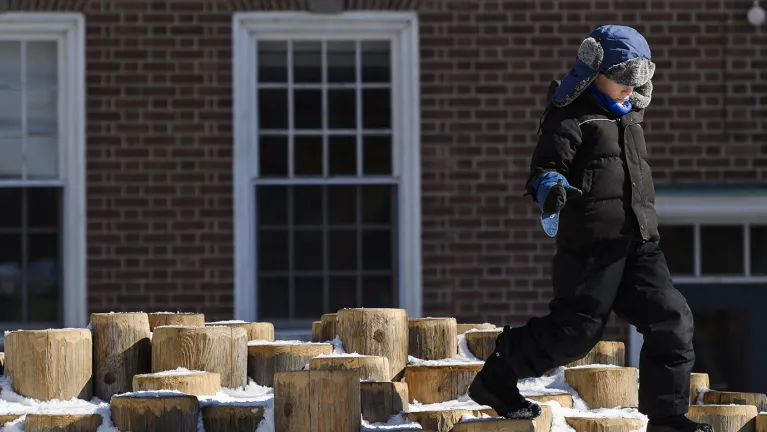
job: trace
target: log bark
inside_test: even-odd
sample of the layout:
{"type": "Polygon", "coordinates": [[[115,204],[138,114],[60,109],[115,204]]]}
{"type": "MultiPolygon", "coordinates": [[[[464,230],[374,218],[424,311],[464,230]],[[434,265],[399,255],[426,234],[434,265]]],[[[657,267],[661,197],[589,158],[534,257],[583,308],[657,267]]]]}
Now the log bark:
{"type": "Polygon", "coordinates": [[[328,313],[321,316],[320,326],[319,333],[319,338],[318,342],[324,342],[329,341],[335,339],[338,333],[337,320],[337,313],[328,313]]]}
{"type": "Polygon", "coordinates": [[[326,343],[273,343],[275,344],[266,343],[262,344],[249,344],[247,351],[247,373],[257,384],[269,387],[273,386],[275,374],[279,372],[296,371],[304,369],[311,359],[322,354],[329,354],[333,352],[333,345],[326,343]]]}
{"type": "Polygon", "coordinates": [[[390,367],[390,380],[399,381],[401,378],[407,363],[408,349],[408,326],[407,311],[403,309],[383,308],[354,308],[352,309],[341,309],[338,313],[338,334],[346,352],[354,352],[365,355],[384,356],[388,358],[390,367]]]}
{"type": "Polygon", "coordinates": [[[709,375],[706,373],[691,373],[690,386],[690,400],[689,405],[693,405],[697,404],[698,396],[699,398],[700,393],[699,389],[703,388],[708,390],[710,386],[709,375]]]}
{"type": "Polygon", "coordinates": [[[408,388],[406,383],[398,382],[360,382],[360,400],[362,416],[368,421],[372,423],[379,422],[386,422],[392,415],[409,410],[409,405],[408,388]]]}
{"type": "Polygon", "coordinates": [[[248,406],[238,405],[211,405],[202,408],[202,414],[204,427],[206,432],[252,432],[256,430],[264,417],[264,407],[253,405],[248,406]]]}
{"type": "Polygon", "coordinates": [[[14,331],[5,336],[5,348],[7,352],[5,373],[11,380],[13,387],[18,394],[45,401],[54,399],[67,400],[74,398],[89,400],[93,397],[92,355],[93,351],[91,331],[87,329],[53,329],[55,330],[14,331]]]}
{"type": "Polygon", "coordinates": [[[321,321],[314,321],[312,324],[312,342],[321,342],[321,338],[320,334],[321,330],[321,321]]]}
{"type": "Polygon", "coordinates": [[[28,414],[25,419],[25,432],[96,432],[103,421],[103,417],[97,414],[77,415],[28,414]]]}
{"type": "Polygon", "coordinates": [[[279,372],[274,377],[274,410],[275,432],[358,432],[361,427],[360,382],[356,371],[327,370],[279,372]]]}
{"type": "Polygon", "coordinates": [[[535,395],[525,395],[526,398],[537,402],[542,403],[553,401],[557,402],[560,405],[565,408],[573,408],[573,396],[569,393],[557,393],[559,394],[535,395]]]}
{"type": "Polygon", "coordinates": [[[272,323],[266,322],[238,322],[225,321],[221,322],[213,322],[204,324],[207,326],[221,326],[242,328],[246,330],[248,341],[255,340],[274,341],[274,327],[272,323]]]}
{"type": "Polygon", "coordinates": [[[405,381],[408,385],[409,402],[417,401],[424,404],[443,402],[454,400],[466,393],[470,384],[483,365],[479,363],[472,363],[468,364],[459,364],[428,366],[408,366],[405,371],[405,381]]]}
{"type": "Polygon", "coordinates": [[[552,424],[553,415],[550,406],[545,405],[541,405],[541,415],[535,419],[531,420],[512,420],[501,418],[486,419],[471,421],[462,421],[457,423],[451,430],[451,432],[544,432],[550,432],[552,424]]]}
{"type": "Polygon", "coordinates": [[[565,421],[578,432],[626,432],[642,430],[644,425],[641,420],[633,418],[596,418],[574,417],[566,417],[565,421]]]}
{"type": "Polygon", "coordinates": [[[1,428],[7,423],[12,422],[22,417],[22,413],[17,415],[0,415],[0,428],[1,428]]]}
{"type": "Polygon", "coordinates": [[[114,394],[130,392],[134,375],[149,373],[151,369],[151,344],[149,323],[147,313],[93,313],[89,319],[92,327],[94,372],[94,395],[104,401],[108,401],[114,394]]]}
{"type": "Polygon", "coordinates": [[[565,378],[568,384],[572,386],[591,409],[620,407],[629,408],[638,408],[638,370],[634,368],[612,367],[582,367],[565,370],[565,378]]]}
{"type": "Polygon", "coordinates": [[[236,388],[247,385],[247,337],[246,332],[243,328],[220,327],[188,327],[170,326],[157,328],[153,334],[152,347],[152,372],[159,372],[173,370],[180,367],[191,370],[212,372],[220,374],[221,387],[236,388]]]}
{"type": "Polygon", "coordinates": [[[161,326],[184,326],[203,327],[205,324],[204,314],[196,313],[177,313],[160,312],[156,313],[149,313],[148,316],[150,327],[150,331],[154,332],[155,328],[161,326]]]}
{"type": "Polygon", "coordinates": [[[198,396],[211,395],[215,395],[220,389],[220,374],[216,373],[195,371],[191,371],[183,374],[175,373],[170,374],[161,372],[152,374],[143,374],[134,376],[132,384],[132,391],[136,392],[140,391],[163,390],[177,390],[185,394],[198,396]]]}
{"type": "Polygon", "coordinates": [[[387,357],[377,356],[332,356],[324,357],[314,357],[309,360],[310,369],[315,370],[350,370],[355,369],[360,371],[360,380],[388,381],[390,368],[387,357]]]}
{"type": "Polygon", "coordinates": [[[755,432],[767,432],[767,413],[761,413],[757,416],[756,420],[755,425],[755,432]]]}
{"type": "Polygon", "coordinates": [[[122,431],[143,432],[170,431],[197,431],[200,409],[198,398],[194,396],[173,394],[147,395],[137,394],[117,395],[112,398],[110,404],[110,409],[114,426],[122,431]]]}
{"type": "Polygon", "coordinates": [[[600,341],[593,347],[587,355],[580,359],[566,365],[566,367],[570,367],[599,364],[620,366],[621,367],[625,367],[625,346],[622,342],[604,341],[600,341]]]}
{"type": "MultiPolygon", "coordinates": [[[[467,323],[462,324],[458,323],[457,326],[457,334],[461,334],[467,331],[472,329],[481,330],[488,330],[498,328],[493,324],[488,323],[478,324],[465,324],[467,323]]],[[[502,328],[499,329],[502,331],[502,328]]]]}
{"type": "Polygon", "coordinates": [[[486,360],[495,349],[496,345],[496,341],[503,329],[490,329],[492,330],[474,331],[466,332],[465,335],[467,345],[471,353],[480,360],[486,360]]]}
{"type": "Polygon", "coordinates": [[[696,422],[708,423],[716,431],[756,432],[756,419],[758,412],[756,406],[744,405],[693,405],[688,408],[687,417],[696,422]]]}
{"type": "Polygon", "coordinates": [[[756,407],[758,411],[767,411],[767,395],[759,393],[725,392],[721,391],[706,391],[703,396],[703,404],[708,405],[728,405],[732,404],[737,405],[751,405],[756,407]]]}
{"type": "Polygon", "coordinates": [[[457,328],[455,318],[418,318],[408,320],[408,355],[425,360],[437,360],[449,358],[454,356],[457,350],[457,328]]]}
{"type": "Polygon", "coordinates": [[[4,352],[0,352],[0,375],[3,375],[4,373],[4,369],[5,357],[4,352]]]}

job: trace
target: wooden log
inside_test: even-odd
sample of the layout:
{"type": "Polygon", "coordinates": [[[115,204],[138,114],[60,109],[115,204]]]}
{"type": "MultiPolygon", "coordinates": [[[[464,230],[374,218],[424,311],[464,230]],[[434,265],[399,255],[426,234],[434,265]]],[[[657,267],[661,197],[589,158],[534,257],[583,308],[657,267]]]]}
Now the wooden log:
{"type": "Polygon", "coordinates": [[[350,308],[339,310],[337,328],[340,339],[346,352],[354,352],[365,355],[384,356],[388,358],[390,367],[390,380],[399,381],[407,364],[408,348],[408,324],[407,311],[403,309],[385,308],[350,308]]]}
{"type": "Polygon", "coordinates": [[[551,401],[555,401],[560,405],[565,408],[573,408],[573,396],[569,393],[558,393],[556,394],[534,395],[524,395],[525,398],[535,401],[539,403],[543,403],[551,401]]]}
{"type": "Polygon", "coordinates": [[[0,415],[0,428],[1,428],[6,424],[14,421],[22,417],[24,415],[22,414],[10,414],[8,415],[0,415]]]}
{"type": "Polygon", "coordinates": [[[266,343],[251,340],[247,349],[247,373],[258,385],[273,387],[275,374],[279,372],[298,371],[304,369],[311,359],[319,355],[333,353],[333,346],[328,343],[286,343],[282,342],[266,343]]]}
{"type": "Polygon", "coordinates": [[[759,413],[756,419],[755,426],[755,432],[767,432],[767,413],[759,413]]]}
{"type": "Polygon", "coordinates": [[[633,418],[599,418],[577,417],[565,417],[565,421],[577,432],[625,432],[638,431],[643,429],[644,425],[641,420],[633,418]]]}
{"type": "Polygon", "coordinates": [[[408,320],[408,355],[425,360],[437,360],[449,358],[454,356],[457,350],[457,328],[455,318],[415,318],[408,320]]]}
{"type": "Polygon", "coordinates": [[[256,405],[211,405],[202,407],[202,414],[204,427],[206,432],[252,432],[256,430],[261,422],[264,418],[264,407],[256,405]]]}
{"type": "Polygon", "coordinates": [[[93,397],[92,360],[93,349],[91,331],[87,329],[54,329],[52,330],[21,330],[8,333],[5,337],[5,347],[7,354],[5,368],[5,373],[11,380],[14,390],[21,395],[45,401],[54,399],[67,400],[74,398],[89,400],[93,397]]]}
{"type": "Polygon", "coordinates": [[[330,341],[335,339],[337,335],[337,313],[329,313],[321,315],[319,334],[319,338],[318,342],[325,342],[330,341]]]}
{"type": "MultiPolygon", "coordinates": [[[[470,324],[462,323],[464,324],[459,323],[457,326],[457,334],[461,334],[473,329],[480,330],[488,330],[498,328],[493,324],[488,323],[476,324],[470,324]]],[[[499,329],[502,331],[502,328],[499,329]]]]}
{"type": "Polygon", "coordinates": [[[156,313],[149,313],[148,316],[150,327],[150,331],[154,332],[155,328],[161,326],[184,326],[203,327],[205,324],[204,314],[198,313],[185,313],[179,312],[175,313],[167,312],[158,312],[156,313]]]}
{"type": "Polygon", "coordinates": [[[690,400],[689,405],[693,405],[697,404],[701,389],[709,390],[710,384],[709,377],[707,373],[691,373],[690,382],[690,400]]]}
{"type": "Polygon", "coordinates": [[[275,432],[302,432],[306,431],[321,432],[358,432],[361,427],[360,384],[358,371],[328,370],[310,370],[305,371],[277,372],[274,378],[274,410],[275,432]]]}
{"type": "Polygon", "coordinates": [[[311,358],[309,361],[310,369],[315,370],[350,370],[355,369],[360,371],[360,379],[364,380],[381,381],[388,381],[390,369],[388,359],[382,356],[361,356],[337,355],[324,356],[311,358]]]}
{"type": "Polygon", "coordinates": [[[703,405],[728,405],[732,404],[737,405],[752,405],[756,407],[758,411],[767,411],[767,395],[759,393],[727,392],[721,391],[706,391],[703,396],[703,405]]]}
{"type": "Polygon", "coordinates": [[[110,410],[114,426],[121,431],[144,432],[169,431],[196,431],[200,412],[199,402],[197,396],[183,395],[176,393],[150,392],[152,393],[140,392],[113,396],[110,403],[110,410]]]}
{"type": "Polygon", "coordinates": [[[600,341],[593,347],[587,355],[580,359],[566,365],[566,367],[573,367],[578,366],[599,364],[620,366],[621,367],[625,367],[625,346],[622,342],[606,341],[600,341]]]}
{"type": "Polygon", "coordinates": [[[400,382],[360,382],[360,400],[362,416],[368,421],[372,423],[379,422],[386,422],[391,416],[409,409],[408,387],[406,383],[400,382]]]}
{"type": "Polygon", "coordinates": [[[738,432],[755,432],[756,428],[756,419],[758,412],[757,407],[750,405],[693,405],[688,408],[687,417],[696,422],[707,423],[712,427],[714,431],[721,432],[737,431],[738,432]]]}
{"type": "Polygon", "coordinates": [[[94,395],[106,402],[115,394],[130,392],[134,375],[147,373],[151,372],[151,346],[149,320],[146,313],[93,313],[90,317],[90,323],[92,328],[94,371],[94,395]]]}
{"type": "Polygon", "coordinates": [[[312,324],[312,342],[321,342],[321,338],[320,334],[321,330],[321,321],[314,321],[312,324]]]}
{"type": "Polygon", "coordinates": [[[498,416],[493,409],[455,409],[433,410],[422,410],[406,412],[402,415],[405,419],[419,423],[424,430],[431,432],[448,432],[452,430],[454,426],[461,422],[462,418],[467,415],[476,417],[480,417],[484,414],[492,416],[498,416]]]}
{"type": "Polygon", "coordinates": [[[220,374],[201,371],[167,371],[150,374],[142,374],[134,376],[132,384],[132,391],[136,392],[140,391],[161,390],[176,390],[189,395],[201,396],[208,395],[215,395],[220,389],[220,374]]]}
{"type": "Polygon", "coordinates": [[[550,406],[545,405],[541,405],[541,415],[535,419],[529,420],[512,420],[498,417],[494,418],[481,418],[459,421],[451,430],[451,432],[550,432],[552,424],[553,414],[550,406]]]}
{"type": "Polygon", "coordinates": [[[627,408],[638,408],[638,372],[637,368],[615,367],[580,367],[565,370],[565,378],[568,384],[574,388],[590,409],[622,407],[627,408]]]}
{"type": "Polygon", "coordinates": [[[417,401],[424,404],[443,402],[453,400],[466,393],[470,384],[482,367],[482,363],[458,363],[445,365],[408,365],[405,371],[405,381],[408,385],[409,402],[417,401]]]}
{"type": "Polygon", "coordinates": [[[471,353],[480,360],[486,360],[495,349],[496,345],[496,340],[503,330],[502,328],[500,329],[495,329],[476,331],[469,331],[465,333],[467,345],[471,353]]]}
{"type": "Polygon", "coordinates": [[[247,333],[247,337],[248,341],[253,340],[275,341],[274,330],[274,324],[267,322],[256,322],[234,321],[219,321],[217,322],[212,322],[204,324],[207,326],[218,326],[237,327],[245,329],[247,333]]]}
{"type": "Polygon", "coordinates": [[[243,387],[247,384],[247,337],[245,329],[233,327],[193,327],[168,326],[156,328],[153,334],[152,347],[152,372],[160,372],[183,368],[191,370],[212,372],[220,374],[220,382],[222,387],[234,388],[243,387]]]}
{"type": "Polygon", "coordinates": [[[103,422],[103,416],[96,414],[66,415],[59,414],[28,414],[25,419],[25,432],[96,432],[103,422]]]}

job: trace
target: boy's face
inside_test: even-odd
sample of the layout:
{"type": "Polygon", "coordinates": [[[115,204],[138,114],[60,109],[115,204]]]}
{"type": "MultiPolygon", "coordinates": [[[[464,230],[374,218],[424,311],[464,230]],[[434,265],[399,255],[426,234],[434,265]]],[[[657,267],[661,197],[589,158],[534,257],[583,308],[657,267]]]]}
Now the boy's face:
{"type": "Polygon", "coordinates": [[[599,90],[617,102],[623,102],[630,96],[633,91],[633,87],[617,83],[609,79],[601,73],[595,78],[595,84],[599,90]]]}

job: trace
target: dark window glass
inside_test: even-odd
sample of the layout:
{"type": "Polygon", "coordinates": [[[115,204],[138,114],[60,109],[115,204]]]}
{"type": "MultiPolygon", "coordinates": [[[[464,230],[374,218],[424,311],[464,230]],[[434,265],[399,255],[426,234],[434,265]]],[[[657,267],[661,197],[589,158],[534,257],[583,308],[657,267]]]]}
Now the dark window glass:
{"type": "Polygon", "coordinates": [[[659,245],[663,252],[672,276],[690,275],[694,275],[694,227],[687,225],[682,226],[678,225],[666,225],[659,227],[660,239],[659,245]]]}
{"type": "Polygon", "coordinates": [[[701,263],[701,274],[705,276],[710,275],[744,275],[743,236],[743,225],[725,226],[711,226],[701,226],[700,231],[701,243],[700,247],[701,263]]]}

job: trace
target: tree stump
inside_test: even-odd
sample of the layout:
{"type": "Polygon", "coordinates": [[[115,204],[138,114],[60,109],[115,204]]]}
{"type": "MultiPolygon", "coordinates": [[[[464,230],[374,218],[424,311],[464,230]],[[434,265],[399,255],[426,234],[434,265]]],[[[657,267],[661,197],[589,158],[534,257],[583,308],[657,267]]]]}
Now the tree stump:
{"type": "Polygon", "coordinates": [[[94,372],[94,390],[95,396],[104,401],[108,401],[115,394],[131,392],[133,375],[151,372],[151,345],[149,323],[147,313],[93,313],[89,319],[92,327],[94,372]]]}
{"type": "Polygon", "coordinates": [[[204,427],[206,432],[252,432],[256,430],[264,417],[264,407],[256,405],[210,405],[202,408],[202,414],[204,427]]]}
{"type": "Polygon", "coordinates": [[[200,408],[197,396],[181,395],[177,393],[149,392],[139,392],[113,396],[110,403],[110,408],[113,424],[121,431],[144,432],[169,431],[196,431],[200,412],[200,408]]]}
{"type": "Polygon", "coordinates": [[[622,342],[604,341],[600,341],[595,345],[585,357],[570,363],[565,366],[567,367],[571,367],[596,364],[613,365],[621,367],[625,367],[625,346],[622,342]]]}
{"type": "Polygon", "coordinates": [[[466,393],[469,386],[478,372],[482,369],[482,363],[455,363],[457,364],[427,366],[423,365],[412,365],[407,367],[405,371],[405,381],[408,385],[409,402],[417,401],[425,404],[443,402],[453,400],[466,393]]]}
{"type": "Polygon", "coordinates": [[[204,314],[198,313],[185,313],[179,312],[175,313],[167,312],[158,312],[156,313],[149,313],[148,316],[150,327],[150,331],[154,332],[155,328],[161,326],[182,326],[203,327],[205,324],[204,314]]]}
{"type": "Polygon", "coordinates": [[[580,367],[565,370],[565,378],[568,384],[574,388],[590,409],[622,407],[627,408],[638,408],[638,372],[637,368],[613,367],[580,367]]]}
{"type": "Polygon", "coordinates": [[[204,324],[207,326],[218,326],[237,327],[245,329],[247,333],[247,337],[248,341],[257,340],[274,341],[274,327],[272,323],[266,322],[256,322],[234,321],[220,321],[218,322],[212,322],[204,324]]]}
{"type": "Polygon", "coordinates": [[[759,393],[726,392],[720,391],[706,391],[703,396],[703,404],[708,405],[752,405],[756,407],[758,411],[767,411],[767,395],[759,393]]]}
{"type": "Polygon", "coordinates": [[[339,336],[346,352],[377,356],[384,356],[388,358],[390,367],[390,380],[399,381],[407,364],[408,352],[408,326],[407,311],[403,309],[383,308],[356,308],[339,310],[337,327],[339,336]]]}
{"type": "Polygon", "coordinates": [[[176,390],[189,395],[201,396],[208,395],[215,395],[220,389],[220,375],[217,373],[198,371],[182,371],[169,371],[147,374],[135,375],[132,384],[132,391],[136,392],[140,391],[163,390],[176,390]]]}
{"type": "Polygon", "coordinates": [[[55,399],[64,400],[75,398],[90,400],[93,394],[92,365],[92,340],[91,331],[87,329],[56,329],[52,330],[23,330],[10,332],[5,337],[5,348],[7,352],[5,373],[11,380],[14,389],[18,394],[44,401],[55,399]]]}
{"type": "Polygon", "coordinates": [[[478,417],[482,416],[482,414],[495,415],[495,412],[491,409],[445,409],[443,410],[435,410],[413,411],[407,412],[403,415],[407,420],[414,421],[420,424],[424,430],[431,432],[450,432],[462,419],[466,415],[478,417]]]}
{"type": "Polygon", "coordinates": [[[319,338],[318,342],[324,342],[334,340],[338,334],[338,330],[337,323],[338,325],[337,313],[330,313],[321,315],[320,327],[318,335],[319,338]]]}
{"type": "Polygon", "coordinates": [[[321,338],[320,334],[321,330],[321,321],[316,321],[312,322],[312,342],[321,342],[321,338]]]}
{"type": "Polygon", "coordinates": [[[700,389],[708,390],[710,386],[709,378],[708,374],[704,373],[691,373],[690,386],[690,400],[689,405],[695,405],[697,401],[700,394],[700,389]]]}
{"type": "Polygon", "coordinates": [[[541,415],[535,419],[531,420],[512,420],[498,417],[494,418],[480,418],[469,420],[463,420],[457,423],[450,432],[548,432],[551,430],[553,415],[550,406],[545,405],[541,405],[541,415]]]}
{"type": "Polygon", "coordinates": [[[234,388],[243,387],[247,384],[247,337],[246,332],[243,328],[223,327],[190,327],[169,326],[157,328],[153,334],[152,347],[152,372],[159,372],[173,370],[180,367],[191,370],[212,372],[220,374],[220,383],[222,387],[234,388]]]}
{"type": "Polygon", "coordinates": [[[311,359],[322,354],[329,354],[333,352],[333,346],[328,343],[287,343],[278,341],[274,343],[255,343],[251,341],[247,349],[247,373],[258,385],[273,387],[275,374],[279,372],[298,371],[304,369],[311,359]]]}
{"type": "Polygon", "coordinates": [[[539,403],[543,403],[551,401],[555,401],[560,405],[565,408],[573,408],[573,396],[569,393],[558,393],[554,394],[534,395],[524,395],[525,398],[535,401],[539,403]]]}
{"type": "MultiPolygon", "coordinates": [[[[488,330],[498,328],[493,324],[488,323],[478,324],[462,324],[458,323],[457,326],[457,334],[461,334],[473,329],[480,330],[488,330]]],[[[501,331],[504,328],[500,328],[501,331]]]]}
{"type": "Polygon", "coordinates": [[[503,329],[489,329],[491,330],[469,331],[465,333],[466,342],[469,349],[472,354],[479,359],[485,361],[496,348],[496,341],[503,329]]]}
{"type": "Polygon", "coordinates": [[[358,432],[361,427],[360,384],[358,371],[326,370],[279,372],[274,376],[274,410],[275,432],[302,432],[306,431],[327,432],[358,432]]]}
{"type": "Polygon", "coordinates": [[[761,413],[757,416],[756,420],[755,427],[755,432],[767,432],[767,413],[761,413]]]}
{"type": "Polygon", "coordinates": [[[377,356],[325,355],[309,359],[310,370],[350,370],[355,369],[360,371],[360,379],[364,380],[381,381],[389,381],[389,375],[390,369],[387,357],[377,356]]]}
{"type": "Polygon", "coordinates": [[[362,416],[368,421],[372,423],[379,422],[385,422],[393,415],[409,409],[408,387],[406,383],[398,382],[360,382],[360,400],[362,416]]]}
{"type": "Polygon", "coordinates": [[[577,432],[625,432],[642,430],[644,425],[641,420],[633,418],[600,418],[578,417],[565,417],[565,421],[577,432]]]}
{"type": "Polygon", "coordinates": [[[28,414],[25,419],[25,432],[96,432],[103,422],[103,416],[96,414],[70,415],[48,414],[28,414]]]}
{"type": "Polygon", "coordinates": [[[457,330],[455,318],[416,318],[408,320],[408,355],[425,360],[437,360],[449,358],[455,355],[457,351],[457,330]]]}
{"type": "Polygon", "coordinates": [[[715,431],[723,431],[754,432],[756,428],[756,419],[758,412],[756,406],[746,405],[693,405],[688,408],[687,417],[696,422],[708,423],[715,431]]]}

